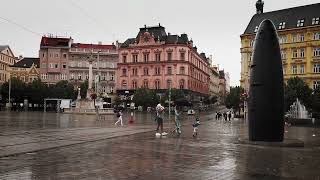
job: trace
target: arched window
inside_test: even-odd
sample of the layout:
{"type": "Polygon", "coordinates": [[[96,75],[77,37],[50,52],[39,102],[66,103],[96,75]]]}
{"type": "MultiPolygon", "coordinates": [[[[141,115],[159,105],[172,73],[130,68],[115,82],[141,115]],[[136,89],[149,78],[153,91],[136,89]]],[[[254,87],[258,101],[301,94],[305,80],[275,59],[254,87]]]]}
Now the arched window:
{"type": "Polygon", "coordinates": [[[135,80],[133,80],[132,83],[132,87],[133,89],[137,89],[138,85],[137,81],[135,80]]]}
{"type": "Polygon", "coordinates": [[[184,88],[185,84],[185,80],[183,79],[182,78],[179,82],[179,87],[180,89],[184,89],[185,87],[184,88]]]}
{"type": "Polygon", "coordinates": [[[185,74],[185,67],[181,66],[183,67],[180,67],[180,74],[185,74]]]}
{"type": "Polygon", "coordinates": [[[170,86],[172,89],[172,81],[173,80],[169,79],[167,81],[167,87],[169,90],[170,86]]]}
{"type": "Polygon", "coordinates": [[[146,78],[143,82],[143,86],[144,88],[148,88],[148,80],[146,78]]]}
{"type": "Polygon", "coordinates": [[[160,89],[160,80],[156,79],[158,80],[155,80],[155,89],[160,89]]]}
{"type": "Polygon", "coordinates": [[[146,66],[144,69],[144,75],[149,75],[148,70],[148,68],[146,66]]]}
{"type": "Polygon", "coordinates": [[[122,82],[122,89],[127,89],[127,82],[128,81],[124,80],[122,82]]]}

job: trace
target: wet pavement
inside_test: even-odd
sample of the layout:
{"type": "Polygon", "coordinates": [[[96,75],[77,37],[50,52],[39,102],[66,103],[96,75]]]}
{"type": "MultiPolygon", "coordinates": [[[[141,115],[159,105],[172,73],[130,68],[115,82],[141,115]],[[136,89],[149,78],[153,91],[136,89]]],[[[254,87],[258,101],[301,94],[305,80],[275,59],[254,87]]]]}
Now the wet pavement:
{"type": "MultiPolygon", "coordinates": [[[[169,179],[227,179],[264,180],[293,179],[320,180],[320,173],[318,169],[320,165],[320,128],[287,127],[285,137],[299,139],[305,141],[306,147],[302,148],[269,147],[248,145],[237,143],[237,138],[247,138],[247,123],[243,120],[236,119],[231,122],[213,120],[212,115],[202,115],[198,138],[192,138],[192,128],[189,120],[185,120],[181,136],[177,138],[174,134],[161,138],[156,138],[153,131],[138,133],[133,133],[129,136],[122,135],[97,141],[89,142],[8,156],[0,157],[0,179],[135,179],[169,179]]],[[[132,126],[127,125],[123,128],[113,128],[113,120],[96,120],[88,118],[71,116],[65,124],[60,118],[54,118],[57,114],[38,115],[39,117],[48,116],[44,123],[37,122],[35,116],[32,118],[25,114],[21,118],[26,120],[19,120],[19,115],[15,114],[13,120],[9,122],[5,121],[1,113],[1,129],[0,142],[10,135],[33,132],[41,132],[49,134],[55,132],[54,137],[72,130],[80,135],[106,129],[111,130],[101,134],[115,134],[127,131],[134,131],[139,128],[144,130],[154,127],[154,122],[147,118],[149,115],[141,114],[132,126]],[[34,119],[33,124],[27,121],[34,119]]],[[[70,137],[76,138],[73,133],[70,137]]],[[[54,144],[55,140],[50,143],[54,144]]]]}

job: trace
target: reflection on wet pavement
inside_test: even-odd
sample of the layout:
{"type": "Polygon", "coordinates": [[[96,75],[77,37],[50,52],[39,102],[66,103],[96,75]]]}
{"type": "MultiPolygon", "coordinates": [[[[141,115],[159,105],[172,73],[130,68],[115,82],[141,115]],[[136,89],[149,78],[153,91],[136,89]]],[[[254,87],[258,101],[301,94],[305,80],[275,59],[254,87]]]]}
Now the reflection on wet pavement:
{"type": "MultiPolygon", "coordinates": [[[[320,173],[318,169],[320,165],[320,147],[292,148],[266,147],[240,144],[234,143],[237,138],[247,137],[247,123],[242,120],[235,120],[231,122],[217,121],[212,119],[201,124],[198,138],[193,138],[191,125],[184,125],[181,137],[170,136],[156,139],[153,132],[142,133],[133,135],[94,142],[57,148],[19,155],[0,158],[0,179],[112,179],[151,179],[155,180],[162,179],[168,180],[175,179],[181,179],[185,180],[192,179],[238,179],[253,180],[302,179],[315,180],[320,179],[320,173]]],[[[287,138],[297,138],[311,142],[315,142],[320,139],[311,139],[313,133],[320,134],[319,129],[290,127],[286,134],[287,138]]],[[[83,122],[82,126],[66,123],[68,128],[73,127],[109,126],[109,123],[97,125],[96,121],[83,122]]],[[[56,123],[55,128],[61,127],[61,123],[56,123]]],[[[22,125],[14,130],[24,129],[22,125]]],[[[149,124],[154,124],[149,120],[145,120],[149,124]]],[[[142,125],[142,120],[136,123],[142,125]]]]}

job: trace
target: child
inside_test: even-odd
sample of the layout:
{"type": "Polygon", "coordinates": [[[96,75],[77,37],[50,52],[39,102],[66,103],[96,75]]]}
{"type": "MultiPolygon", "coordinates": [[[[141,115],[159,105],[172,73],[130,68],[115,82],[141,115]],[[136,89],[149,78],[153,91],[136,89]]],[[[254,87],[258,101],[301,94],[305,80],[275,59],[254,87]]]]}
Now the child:
{"type": "Polygon", "coordinates": [[[117,114],[118,119],[116,123],[114,124],[117,125],[120,121],[121,125],[122,126],[123,126],[122,113],[120,109],[117,114]]]}
{"type": "Polygon", "coordinates": [[[193,128],[193,137],[196,137],[198,132],[198,126],[200,125],[200,121],[199,118],[196,118],[196,122],[192,124],[193,128]]]}

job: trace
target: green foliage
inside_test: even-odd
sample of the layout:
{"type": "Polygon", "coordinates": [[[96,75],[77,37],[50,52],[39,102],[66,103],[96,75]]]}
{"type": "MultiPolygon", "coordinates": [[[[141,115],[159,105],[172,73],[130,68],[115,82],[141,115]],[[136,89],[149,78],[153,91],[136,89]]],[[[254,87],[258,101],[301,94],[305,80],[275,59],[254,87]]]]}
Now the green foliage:
{"type": "Polygon", "coordinates": [[[230,92],[227,96],[225,102],[227,108],[233,108],[234,110],[238,110],[240,109],[239,105],[240,107],[241,99],[241,95],[244,91],[243,88],[242,88],[238,86],[234,87],[232,87],[230,88],[230,92]]]}
{"type": "Polygon", "coordinates": [[[114,100],[114,103],[113,104],[117,106],[121,104],[122,102],[120,97],[118,96],[116,96],[114,100]]]}
{"type": "Polygon", "coordinates": [[[159,101],[159,97],[156,94],[154,90],[152,90],[144,88],[137,88],[134,94],[133,101],[134,102],[136,106],[143,106],[145,108],[150,106],[152,107],[156,105],[159,101]]]}
{"type": "Polygon", "coordinates": [[[312,89],[310,89],[306,83],[302,79],[298,77],[293,77],[295,78],[291,78],[287,81],[287,85],[285,85],[284,90],[285,111],[288,111],[290,107],[296,99],[297,97],[307,109],[310,109],[311,108],[312,100],[312,89]]]}
{"type": "MultiPolygon", "coordinates": [[[[184,99],[185,97],[184,91],[180,89],[176,89],[175,88],[171,89],[171,101],[175,101],[177,100],[184,99]]],[[[165,95],[163,99],[166,101],[169,100],[169,88],[165,93],[165,95]]]]}
{"type": "MultiPolygon", "coordinates": [[[[25,91],[26,87],[25,83],[19,79],[15,78],[11,78],[11,96],[12,102],[23,102],[24,98],[26,98],[26,94],[27,95],[25,91]]],[[[2,97],[5,102],[8,102],[9,98],[9,82],[7,82],[3,84],[1,90],[2,97]]]]}
{"type": "Polygon", "coordinates": [[[81,84],[80,87],[81,88],[80,91],[80,95],[82,99],[85,99],[87,94],[88,85],[88,81],[87,80],[81,84]]]}
{"type": "Polygon", "coordinates": [[[312,100],[312,111],[313,117],[318,118],[316,119],[320,119],[320,87],[318,87],[318,88],[314,90],[314,92],[312,100]]]}
{"type": "Polygon", "coordinates": [[[61,81],[58,82],[58,83],[54,85],[49,87],[50,91],[49,97],[54,98],[76,99],[77,93],[77,91],[75,91],[73,85],[67,81],[65,80],[61,81]]]}
{"type": "Polygon", "coordinates": [[[37,104],[39,104],[43,103],[44,99],[48,96],[48,86],[39,79],[37,79],[26,85],[26,94],[30,102],[37,104]]]}
{"type": "Polygon", "coordinates": [[[217,97],[215,96],[210,96],[212,97],[208,96],[204,98],[203,103],[206,104],[215,104],[213,103],[217,102],[217,97]]]}

